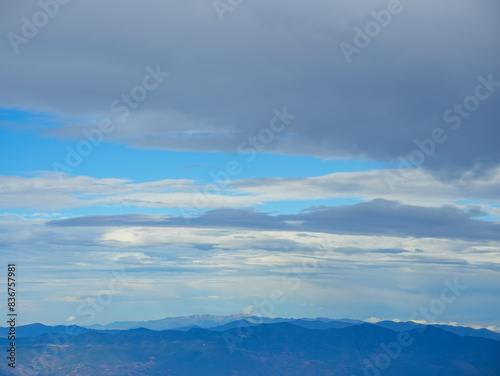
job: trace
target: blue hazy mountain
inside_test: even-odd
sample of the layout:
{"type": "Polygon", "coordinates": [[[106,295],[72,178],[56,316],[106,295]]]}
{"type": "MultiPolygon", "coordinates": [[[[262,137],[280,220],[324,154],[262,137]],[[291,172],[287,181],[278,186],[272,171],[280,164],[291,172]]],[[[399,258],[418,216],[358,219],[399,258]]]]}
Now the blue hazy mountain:
{"type": "MultiPolygon", "coordinates": [[[[240,320],[244,320],[253,325],[267,323],[292,322],[297,320],[301,320],[305,322],[312,322],[316,323],[323,322],[336,322],[343,323],[340,327],[355,324],[361,324],[365,322],[345,318],[336,320],[324,317],[296,319],[294,318],[282,318],[278,317],[274,318],[261,316],[255,316],[244,314],[239,314],[220,316],[203,314],[205,315],[194,315],[174,317],[168,317],[163,319],[146,321],[137,321],[115,322],[105,325],[96,324],[86,327],[90,329],[97,329],[106,330],[110,329],[119,330],[124,330],[142,327],[154,330],[164,330],[182,328],[187,328],[195,326],[205,329],[219,327],[240,320]]],[[[333,323],[331,327],[336,327],[333,323]]]]}
{"type": "MultiPolygon", "coordinates": [[[[456,334],[460,336],[470,336],[486,338],[495,340],[500,342],[500,333],[495,332],[485,329],[475,329],[468,327],[455,326],[438,324],[433,324],[433,326],[456,334]]],[[[405,331],[422,327],[426,325],[410,322],[401,322],[385,321],[382,321],[375,324],[379,326],[397,331],[405,331]]]]}
{"type": "MultiPolygon", "coordinates": [[[[52,333],[66,333],[69,335],[81,334],[90,330],[86,328],[74,325],[70,326],[48,326],[38,323],[33,324],[18,326],[16,329],[16,338],[20,338],[35,337],[43,334],[52,333]]],[[[0,327],[0,338],[7,338],[9,332],[9,328],[5,327],[0,327]]]]}
{"type": "MultiPolygon", "coordinates": [[[[313,329],[341,328],[353,325],[363,324],[364,321],[345,318],[339,319],[333,319],[324,317],[312,318],[279,318],[261,317],[243,314],[238,314],[222,316],[208,315],[203,315],[194,315],[175,317],[169,317],[157,320],[143,321],[114,322],[106,325],[97,325],[88,326],[87,329],[108,330],[125,330],[142,327],[153,330],[164,330],[173,329],[186,331],[192,328],[201,328],[221,331],[238,326],[238,321],[245,321],[247,325],[257,325],[265,323],[273,323],[288,322],[303,327],[313,329]]],[[[465,327],[445,325],[434,325],[440,328],[462,336],[474,336],[498,340],[500,340],[500,334],[486,329],[474,329],[465,327]]],[[[407,322],[382,321],[375,324],[376,325],[397,331],[414,329],[422,326],[422,324],[407,322]]]]}
{"type": "MultiPolygon", "coordinates": [[[[246,325],[242,322],[234,327],[223,331],[195,328],[185,331],[174,330],[156,331],[144,328],[136,328],[111,334],[90,330],[74,336],[43,334],[36,337],[22,338],[17,341],[17,373],[9,373],[5,357],[0,358],[0,375],[18,374],[47,376],[72,375],[88,376],[105,375],[158,375],[185,376],[209,375],[268,376],[273,375],[302,376],[306,375],[337,376],[385,375],[412,376],[430,375],[451,376],[500,376],[500,342],[479,337],[461,336],[433,326],[420,327],[408,330],[398,331],[367,323],[340,328],[310,329],[287,322],[255,325],[246,325]]],[[[0,346],[5,349],[9,341],[0,338],[0,346]]]]}
{"type": "MultiPolygon", "coordinates": [[[[258,322],[259,317],[242,314],[238,314],[223,316],[201,314],[203,315],[194,315],[174,317],[169,317],[157,320],[143,321],[135,321],[115,322],[105,325],[96,324],[88,327],[90,329],[113,329],[124,330],[142,327],[154,330],[164,330],[195,326],[203,328],[207,328],[219,326],[234,321],[241,319],[246,319],[253,322],[258,322]]],[[[274,319],[270,318],[262,318],[263,322],[268,323],[273,322],[274,319]]]]}
{"type": "MultiPolygon", "coordinates": [[[[287,322],[304,328],[313,329],[321,329],[319,330],[337,328],[343,328],[354,325],[359,325],[365,323],[361,321],[357,321],[348,322],[341,320],[333,320],[327,321],[311,319],[276,319],[275,323],[282,322],[287,322]]],[[[230,329],[239,327],[242,328],[249,326],[255,326],[260,324],[253,321],[245,320],[241,320],[233,321],[223,325],[209,328],[209,330],[220,331],[225,331],[230,329]]]]}
{"type": "MultiPolygon", "coordinates": [[[[279,318],[261,317],[239,314],[225,316],[203,315],[195,315],[175,317],[170,317],[158,320],[142,321],[115,322],[105,325],[96,325],[85,327],[75,326],[48,326],[37,323],[17,327],[17,338],[32,337],[47,333],[57,333],[80,334],[90,330],[99,331],[110,334],[136,328],[144,328],[154,330],[165,330],[172,329],[186,331],[195,328],[201,328],[219,331],[225,331],[236,327],[255,326],[264,323],[273,323],[288,322],[304,328],[319,329],[341,328],[365,323],[364,321],[348,319],[334,319],[323,317],[294,319],[296,318],[279,318]]],[[[432,325],[462,336],[472,336],[492,339],[500,341],[500,334],[486,329],[475,329],[467,327],[446,325],[432,325]]],[[[385,320],[375,323],[375,325],[397,331],[410,330],[420,328],[425,325],[412,322],[397,322],[385,320]]],[[[0,327],[0,338],[6,338],[9,329],[5,327],[0,327]]]]}

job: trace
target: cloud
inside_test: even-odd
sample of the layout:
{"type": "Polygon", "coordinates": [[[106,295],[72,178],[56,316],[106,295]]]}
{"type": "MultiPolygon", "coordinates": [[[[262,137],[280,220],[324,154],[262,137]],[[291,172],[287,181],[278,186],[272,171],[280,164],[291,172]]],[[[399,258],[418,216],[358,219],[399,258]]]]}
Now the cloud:
{"type": "Polygon", "coordinates": [[[312,208],[301,213],[288,215],[271,215],[251,210],[237,209],[221,209],[211,210],[193,218],[186,222],[186,218],[171,216],[161,219],[155,216],[153,222],[146,216],[125,215],[121,216],[88,216],[50,221],[48,226],[151,226],[184,227],[232,228],[309,232],[320,232],[336,234],[375,235],[381,236],[412,237],[422,238],[426,237],[437,238],[487,240],[500,240],[500,224],[474,218],[485,214],[478,211],[464,211],[452,206],[434,207],[421,207],[401,204],[395,201],[377,199],[372,201],[351,205],[343,205],[336,207],[326,207],[312,208]]]}
{"type": "Polygon", "coordinates": [[[403,249],[364,249],[356,247],[338,247],[340,248],[335,248],[335,251],[343,253],[347,255],[357,254],[364,253],[369,253],[390,254],[400,254],[408,252],[407,250],[403,249]]]}
{"type": "MultiPolygon", "coordinates": [[[[3,208],[8,209],[17,208],[27,208],[31,210],[46,210],[105,205],[119,205],[145,207],[187,207],[192,205],[197,189],[192,179],[167,179],[159,181],[140,183],[135,183],[129,180],[108,178],[101,179],[84,176],[68,177],[59,180],[54,173],[46,172],[33,177],[9,176],[0,176],[0,202],[3,208]]],[[[216,206],[242,205],[245,198],[240,199],[228,197],[222,197],[216,194],[208,194],[208,196],[216,206]]]]}
{"type": "Polygon", "coordinates": [[[402,171],[394,170],[381,170],[333,173],[328,175],[299,178],[266,178],[234,179],[221,186],[188,179],[169,179],[139,183],[127,179],[95,178],[84,176],[57,178],[54,173],[46,172],[31,177],[11,176],[0,176],[0,206],[6,209],[55,210],[84,207],[106,206],[110,208],[121,206],[134,206],[138,208],[176,208],[199,213],[201,209],[214,208],[241,208],[262,205],[269,202],[318,200],[337,198],[354,198],[360,200],[370,200],[381,198],[419,206],[459,205],[468,210],[479,208],[489,215],[495,216],[500,210],[494,202],[500,198],[500,169],[493,171],[487,176],[470,181],[464,180],[452,183],[441,182],[421,169],[402,171]],[[394,182],[391,177],[401,172],[405,177],[394,182]],[[475,205],[466,204],[467,200],[475,205]]]}
{"type": "Polygon", "coordinates": [[[365,199],[376,198],[396,199],[402,201],[423,204],[450,202],[469,199],[491,201],[500,199],[500,169],[495,170],[486,176],[472,180],[463,179],[452,183],[440,181],[423,169],[388,169],[382,170],[351,172],[338,172],[325,175],[299,178],[283,178],[279,177],[240,179],[233,182],[233,186],[249,194],[261,196],[263,200],[270,200],[279,195],[283,199],[295,200],[300,197],[304,198],[315,199],[338,197],[353,197],[365,199]]]}
{"type": "Polygon", "coordinates": [[[369,323],[377,323],[381,321],[384,321],[384,319],[382,319],[375,317],[371,316],[373,317],[367,318],[369,319],[363,320],[369,323]]]}
{"type": "MultiPolygon", "coordinates": [[[[106,3],[91,0],[65,5],[53,20],[15,54],[7,38],[2,39],[0,69],[10,72],[0,89],[3,106],[37,110],[87,120],[50,129],[45,136],[64,138],[79,138],[83,129],[95,127],[96,120],[104,116],[118,118],[120,114],[111,110],[111,104],[140,83],[146,66],[160,66],[171,75],[107,137],[107,141],[119,142],[135,148],[227,152],[236,152],[242,142],[269,124],[272,108],[286,105],[298,118],[266,148],[266,152],[327,158],[361,158],[398,161],[399,156],[407,157],[418,148],[415,141],[431,138],[434,129],[442,128],[448,137],[423,163],[441,178],[458,178],[469,171],[476,177],[500,163],[500,150],[497,145],[500,92],[495,92],[474,111],[463,116],[461,127],[455,131],[443,119],[444,112],[475,94],[479,76],[492,75],[494,81],[500,81],[500,51],[492,47],[500,42],[500,26],[494,16],[500,10],[497,2],[472,3],[465,0],[402,2],[403,11],[348,64],[338,46],[342,42],[354,44],[355,26],[362,28],[373,18],[370,12],[387,8],[387,1],[345,2],[282,0],[271,3],[261,0],[238,7],[221,23],[211,3],[193,0],[143,3],[112,1],[106,3]],[[88,20],[93,20],[92,31],[88,32],[88,20]]],[[[40,8],[35,3],[27,7],[13,2],[0,16],[2,36],[10,32],[22,33],[22,17],[30,18],[40,8]]]]}
{"type": "MultiPolygon", "coordinates": [[[[154,312],[166,312],[175,316],[207,309],[220,314],[231,314],[260,300],[269,299],[272,289],[281,289],[287,296],[286,304],[276,309],[276,315],[318,316],[327,311],[329,316],[364,318],[368,309],[374,316],[407,318],[411,312],[434,298],[444,278],[459,277],[461,283],[466,283],[475,294],[464,294],[443,320],[482,323],[485,312],[493,318],[498,305],[489,305],[478,314],[477,309],[485,299],[494,302],[498,292],[498,241],[481,239],[420,238],[404,236],[343,235],[314,231],[276,230],[272,222],[274,217],[264,213],[271,218],[265,224],[267,228],[252,229],[224,224],[214,228],[207,219],[206,225],[159,226],[157,222],[178,220],[171,216],[125,216],[126,220],[119,224],[119,217],[97,222],[100,226],[91,226],[91,217],[84,226],[46,226],[47,219],[1,217],[0,237],[5,246],[0,253],[17,262],[24,272],[24,303],[34,307],[27,310],[26,322],[64,320],[70,316],[78,316],[74,323],[82,324],[76,310],[79,304],[107,289],[109,281],[116,277],[114,272],[124,269],[124,278],[128,284],[121,295],[113,295],[113,303],[97,314],[96,321],[101,323],[140,318],[146,306],[159,318],[154,312]],[[208,308],[206,296],[235,299],[212,299],[208,308]],[[290,288],[299,285],[297,291],[290,288]],[[151,226],[144,225],[149,219],[151,226]],[[423,252],[411,251],[417,248],[423,252]]],[[[230,222],[231,215],[221,217],[230,222]]],[[[489,324],[498,324],[492,318],[489,324]]],[[[297,215],[314,213],[309,211],[297,215]]]]}

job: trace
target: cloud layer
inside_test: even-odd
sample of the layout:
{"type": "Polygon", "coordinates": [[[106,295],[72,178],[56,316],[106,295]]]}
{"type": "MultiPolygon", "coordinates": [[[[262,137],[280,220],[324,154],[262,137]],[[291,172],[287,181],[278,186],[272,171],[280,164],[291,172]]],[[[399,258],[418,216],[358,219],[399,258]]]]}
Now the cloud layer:
{"type": "Polygon", "coordinates": [[[299,214],[274,216],[249,210],[223,209],[209,211],[196,218],[146,216],[142,215],[107,216],[91,216],[51,221],[48,225],[61,226],[154,226],[183,227],[187,224],[196,227],[234,228],[310,232],[321,232],[337,234],[371,235],[405,237],[423,237],[480,240],[500,240],[500,224],[473,218],[485,215],[479,210],[464,212],[454,207],[427,208],[408,205],[402,205],[397,202],[379,199],[373,201],[352,205],[344,205],[337,207],[314,208],[299,214]]]}
{"type": "MultiPolygon", "coordinates": [[[[333,158],[361,158],[398,161],[399,155],[408,158],[419,149],[414,140],[432,139],[434,128],[442,129],[446,142],[435,145],[433,152],[423,158],[424,167],[432,169],[442,178],[458,178],[470,170],[477,176],[500,163],[498,120],[500,108],[500,51],[494,47],[500,43],[500,27],[495,16],[500,10],[496,1],[468,2],[464,0],[401,2],[400,11],[348,64],[338,44],[344,42],[355,46],[356,26],[363,31],[376,14],[387,8],[387,1],[342,2],[289,0],[270,3],[260,0],[239,6],[220,20],[210,1],[189,0],[145,3],[114,1],[103,4],[97,1],[75,2],[62,6],[54,18],[15,53],[8,38],[2,38],[0,69],[10,72],[0,88],[0,99],[4,106],[28,108],[80,119],[63,121],[63,126],[43,131],[47,136],[78,139],[83,129],[93,129],[102,117],[121,118],[125,111],[112,111],[110,105],[140,84],[148,66],[159,66],[170,75],[140,103],[128,106],[131,114],[106,139],[139,148],[225,152],[236,152],[243,141],[269,125],[273,108],[285,105],[298,118],[267,147],[265,152],[333,158]],[[476,92],[481,77],[495,83],[476,92]],[[477,104],[469,96],[481,96],[477,104]]],[[[21,35],[24,17],[30,19],[39,9],[38,3],[27,6],[11,3],[1,15],[2,35],[14,32],[21,35]]]]}

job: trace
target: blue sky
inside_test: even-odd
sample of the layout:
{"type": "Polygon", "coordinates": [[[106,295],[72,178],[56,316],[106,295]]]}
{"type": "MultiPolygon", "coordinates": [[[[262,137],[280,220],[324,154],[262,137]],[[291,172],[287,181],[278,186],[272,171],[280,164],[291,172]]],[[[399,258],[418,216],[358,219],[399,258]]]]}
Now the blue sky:
{"type": "MultiPolygon", "coordinates": [[[[273,177],[278,166],[282,177],[302,177],[325,174],[333,172],[358,171],[387,168],[397,165],[388,161],[323,159],[304,156],[293,157],[276,154],[260,154],[250,162],[240,153],[208,153],[188,151],[150,150],[134,149],[115,143],[104,143],[96,146],[93,152],[69,175],[91,175],[95,177],[104,177],[127,178],[140,182],[162,179],[166,175],[176,179],[191,178],[210,181],[209,173],[221,170],[229,160],[237,159],[243,168],[238,177],[242,178],[261,177],[273,177]]],[[[38,171],[47,171],[53,169],[53,162],[64,162],[66,155],[66,145],[76,149],[78,141],[70,142],[51,137],[44,137],[37,122],[57,127],[53,119],[57,116],[9,108],[1,108],[3,125],[1,141],[3,164],[3,173],[7,175],[29,174],[38,171]],[[23,127],[32,128],[32,132],[18,130],[23,127]],[[9,160],[16,160],[15,164],[8,164],[9,160]]]]}
{"type": "Polygon", "coordinates": [[[5,5],[1,17],[0,67],[3,74],[0,94],[0,251],[3,261],[18,263],[21,292],[19,306],[24,322],[102,324],[118,320],[147,320],[179,315],[249,313],[288,317],[339,317],[406,320],[434,300],[451,280],[468,287],[461,296],[433,318],[417,319],[498,329],[500,250],[500,156],[498,127],[500,92],[498,4],[494,1],[399,2],[397,12],[384,1],[349,3],[292,0],[245,2],[220,16],[211,1],[147,3],[86,1],[62,5],[32,36],[24,23],[43,10],[38,3],[5,5]],[[257,311],[277,291],[287,298],[270,312],[257,311]],[[380,15],[390,16],[389,24],[371,29],[380,15]]]}

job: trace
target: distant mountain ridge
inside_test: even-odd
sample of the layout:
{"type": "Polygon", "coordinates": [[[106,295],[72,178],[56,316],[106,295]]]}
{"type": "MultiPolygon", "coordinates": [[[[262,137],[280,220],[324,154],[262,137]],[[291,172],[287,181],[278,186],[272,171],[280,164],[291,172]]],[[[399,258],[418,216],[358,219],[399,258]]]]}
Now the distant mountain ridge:
{"type": "MultiPolygon", "coordinates": [[[[37,323],[32,324],[24,325],[16,327],[16,338],[30,338],[49,333],[57,334],[60,333],[66,333],[69,335],[74,335],[74,333],[81,334],[89,331],[90,329],[74,325],[68,326],[59,325],[57,326],[48,326],[43,324],[37,323]]],[[[0,327],[0,338],[7,338],[9,332],[9,328],[5,327],[0,327]]]]}
{"type": "MultiPolygon", "coordinates": [[[[249,376],[306,376],[310,375],[333,376],[373,376],[377,375],[398,376],[500,376],[500,342],[489,339],[467,336],[463,337],[433,326],[421,327],[402,332],[367,323],[340,328],[318,329],[309,329],[287,322],[255,325],[243,332],[239,327],[221,331],[196,328],[185,331],[172,330],[158,331],[142,328],[136,328],[111,334],[90,330],[78,335],[58,337],[57,342],[47,334],[17,340],[18,362],[15,374],[8,369],[5,357],[0,357],[0,375],[57,376],[77,375],[82,376],[116,376],[120,375],[139,376],[167,375],[172,376],[224,376],[228,375],[249,376]]],[[[8,340],[0,338],[0,347],[7,346],[8,340]]]]}
{"type": "MultiPolygon", "coordinates": [[[[143,328],[156,331],[169,330],[187,331],[194,328],[206,329],[216,331],[225,331],[233,328],[285,322],[309,329],[339,329],[354,325],[360,325],[366,323],[363,321],[344,318],[340,319],[334,319],[323,317],[298,319],[294,318],[264,317],[241,314],[218,316],[206,314],[163,318],[159,320],[116,322],[105,325],[96,324],[91,326],[81,327],[75,325],[67,326],[48,326],[41,324],[31,324],[17,327],[17,338],[35,337],[42,334],[53,333],[74,333],[81,334],[90,330],[112,334],[131,329],[143,328]]],[[[500,341],[500,333],[494,332],[487,329],[475,329],[468,327],[445,325],[432,325],[460,336],[469,336],[485,338],[500,341]]],[[[420,328],[426,325],[412,322],[399,322],[384,320],[373,324],[375,325],[396,331],[406,331],[420,328]]],[[[0,338],[6,338],[9,329],[5,327],[0,327],[0,338]]]]}
{"type": "MultiPolygon", "coordinates": [[[[165,330],[183,327],[196,326],[203,328],[210,328],[223,325],[240,320],[245,320],[255,324],[268,323],[289,322],[295,320],[294,318],[274,318],[262,316],[256,316],[245,314],[236,314],[223,316],[203,314],[205,315],[194,315],[174,317],[167,317],[159,320],[115,322],[105,325],[94,324],[86,327],[89,329],[114,329],[123,330],[142,327],[154,330],[165,330]]],[[[352,324],[360,324],[364,322],[359,320],[343,319],[336,320],[323,317],[319,317],[314,319],[306,318],[300,319],[306,321],[319,321],[328,322],[333,321],[346,322],[352,324]]]]}
{"type": "MultiPolygon", "coordinates": [[[[500,342],[500,333],[494,332],[484,328],[480,329],[476,329],[468,327],[458,326],[445,325],[441,324],[432,324],[432,326],[451,332],[460,336],[471,336],[492,339],[500,342]]],[[[381,321],[374,324],[380,326],[397,331],[405,331],[423,327],[427,325],[411,322],[403,322],[385,321],[381,321]]]]}
{"type": "MultiPolygon", "coordinates": [[[[364,321],[345,318],[339,319],[334,319],[325,317],[311,318],[288,318],[256,316],[244,314],[222,315],[218,316],[205,314],[203,315],[194,315],[174,317],[169,317],[157,320],[142,321],[115,322],[105,325],[97,325],[87,326],[86,328],[91,329],[110,330],[108,329],[124,330],[142,327],[153,330],[167,330],[171,329],[186,330],[195,327],[220,331],[238,326],[237,322],[247,321],[245,325],[253,325],[285,322],[292,323],[299,326],[312,329],[317,329],[340,328],[352,325],[359,325],[365,323],[364,321]]],[[[444,330],[463,336],[473,336],[497,340],[500,341],[500,333],[495,332],[485,329],[475,329],[467,327],[444,325],[433,325],[444,330]]],[[[385,320],[375,323],[375,325],[398,331],[407,330],[418,328],[424,325],[411,322],[398,322],[385,320]]]]}

